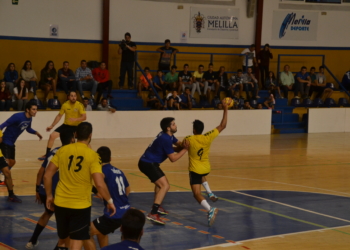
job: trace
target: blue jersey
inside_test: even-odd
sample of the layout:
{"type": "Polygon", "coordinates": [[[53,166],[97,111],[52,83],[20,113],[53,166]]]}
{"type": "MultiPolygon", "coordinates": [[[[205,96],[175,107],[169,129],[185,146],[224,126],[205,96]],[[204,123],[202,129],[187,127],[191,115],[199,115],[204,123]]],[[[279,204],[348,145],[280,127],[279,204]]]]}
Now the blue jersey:
{"type": "Polygon", "coordinates": [[[17,113],[11,116],[10,118],[0,125],[0,130],[3,130],[6,126],[6,130],[3,134],[3,143],[8,145],[10,146],[14,146],[14,144],[23,131],[25,130],[29,133],[34,134],[37,132],[31,128],[32,118],[33,117],[27,118],[24,111],[20,113],[17,113]]]}
{"type": "Polygon", "coordinates": [[[123,250],[144,250],[137,242],[128,240],[123,240],[122,242],[110,245],[102,248],[101,250],[116,250],[114,249],[123,250]]]}
{"type": "Polygon", "coordinates": [[[165,160],[167,159],[168,155],[174,153],[173,144],[175,144],[178,140],[173,136],[171,136],[166,133],[162,132],[160,132],[153,141],[148,147],[143,155],[142,155],[140,160],[145,162],[154,163],[161,163],[165,160]]]}
{"type": "Polygon", "coordinates": [[[111,218],[109,213],[106,208],[107,202],[105,201],[104,215],[109,218],[114,219],[120,219],[124,214],[130,207],[127,196],[124,190],[130,186],[123,172],[120,170],[114,167],[110,164],[107,164],[102,166],[102,171],[105,176],[104,180],[107,186],[112,199],[114,204],[116,208],[116,212],[111,218]]]}
{"type": "MultiPolygon", "coordinates": [[[[50,162],[52,158],[56,153],[57,151],[60,147],[58,147],[50,151],[50,152],[43,163],[41,167],[45,169],[46,171],[46,168],[50,162]]],[[[55,194],[55,190],[59,180],[59,172],[57,171],[52,178],[52,192],[53,196],[55,194]]],[[[39,191],[40,194],[45,195],[46,195],[45,189],[44,186],[43,181],[42,179],[39,191]]]]}

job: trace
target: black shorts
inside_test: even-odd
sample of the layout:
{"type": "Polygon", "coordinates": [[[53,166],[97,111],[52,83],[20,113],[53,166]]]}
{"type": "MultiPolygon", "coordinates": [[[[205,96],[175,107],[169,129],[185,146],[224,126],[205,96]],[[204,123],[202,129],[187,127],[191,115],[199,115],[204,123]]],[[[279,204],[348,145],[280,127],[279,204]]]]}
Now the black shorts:
{"type": "Polygon", "coordinates": [[[46,200],[47,196],[39,193],[39,196],[41,201],[45,208],[46,212],[50,214],[50,215],[54,213],[55,212],[47,208],[46,204],[46,200]]]}
{"type": "Polygon", "coordinates": [[[112,219],[105,216],[100,216],[102,217],[96,218],[93,222],[93,223],[97,230],[104,235],[106,235],[112,233],[121,226],[121,219],[112,219]]]}
{"type": "Polygon", "coordinates": [[[203,176],[207,176],[209,173],[204,174],[200,174],[193,172],[190,171],[189,173],[190,181],[190,185],[195,185],[197,184],[201,185],[202,183],[202,178],[203,176]]]}
{"type": "Polygon", "coordinates": [[[0,157],[0,170],[1,170],[6,167],[8,167],[8,164],[4,156],[0,157]]]}
{"type": "Polygon", "coordinates": [[[62,125],[57,128],[56,128],[55,132],[62,133],[63,131],[67,131],[72,133],[73,135],[76,132],[77,128],[77,126],[72,126],[64,124],[62,124],[62,125]]]}
{"type": "Polygon", "coordinates": [[[7,159],[10,159],[15,160],[15,146],[11,146],[4,143],[1,143],[0,146],[0,148],[4,157],[7,159]]]}
{"type": "Polygon", "coordinates": [[[60,239],[64,239],[68,237],[68,235],[71,239],[78,240],[86,240],[90,239],[90,227],[91,207],[83,209],[73,209],[61,207],[55,205],[55,213],[57,228],[58,235],[60,239]]]}
{"type": "Polygon", "coordinates": [[[151,181],[153,183],[165,175],[161,169],[159,168],[160,164],[158,163],[151,163],[145,162],[140,160],[138,164],[140,171],[148,177],[151,181]]]}

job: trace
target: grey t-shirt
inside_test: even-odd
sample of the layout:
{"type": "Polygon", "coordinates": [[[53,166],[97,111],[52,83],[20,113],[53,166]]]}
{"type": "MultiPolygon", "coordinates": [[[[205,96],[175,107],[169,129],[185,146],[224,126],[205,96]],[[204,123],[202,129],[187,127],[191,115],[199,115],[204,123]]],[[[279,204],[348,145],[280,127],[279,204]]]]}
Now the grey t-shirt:
{"type": "Polygon", "coordinates": [[[325,84],[326,82],[326,78],[324,74],[317,73],[316,76],[316,80],[317,80],[319,84],[325,84]]]}

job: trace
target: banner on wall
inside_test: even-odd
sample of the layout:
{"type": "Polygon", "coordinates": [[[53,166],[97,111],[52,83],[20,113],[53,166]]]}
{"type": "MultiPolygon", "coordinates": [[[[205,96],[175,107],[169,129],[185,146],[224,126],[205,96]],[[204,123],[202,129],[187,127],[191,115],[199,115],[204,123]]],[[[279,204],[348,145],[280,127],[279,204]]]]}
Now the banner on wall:
{"type": "Polygon", "coordinates": [[[273,11],[272,38],[274,40],[296,40],[313,41],[317,40],[318,16],[318,12],[293,11],[273,11]]]}
{"type": "Polygon", "coordinates": [[[191,7],[190,15],[190,37],[197,38],[214,38],[235,39],[239,39],[239,9],[223,8],[213,8],[195,7],[191,7]]]}

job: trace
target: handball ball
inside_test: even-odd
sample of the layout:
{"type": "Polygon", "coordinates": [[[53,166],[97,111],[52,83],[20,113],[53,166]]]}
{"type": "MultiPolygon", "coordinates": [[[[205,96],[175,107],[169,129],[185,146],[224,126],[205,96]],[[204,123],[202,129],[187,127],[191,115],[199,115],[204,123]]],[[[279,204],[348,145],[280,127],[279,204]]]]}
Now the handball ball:
{"type": "Polygon", "coordinates": [[[223,101],[227,104],[228,104],[228,108],[231,108],[233,106],[234,102],[232,99],[233,98],[227,97],[226,98],[225,97],[223,101]]]}

